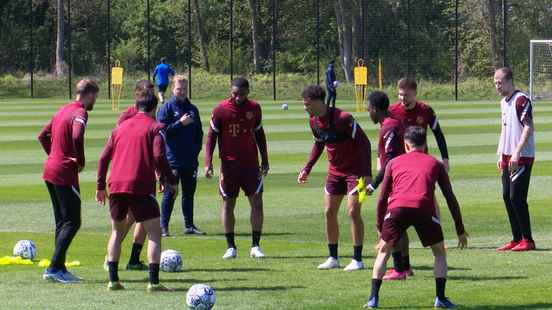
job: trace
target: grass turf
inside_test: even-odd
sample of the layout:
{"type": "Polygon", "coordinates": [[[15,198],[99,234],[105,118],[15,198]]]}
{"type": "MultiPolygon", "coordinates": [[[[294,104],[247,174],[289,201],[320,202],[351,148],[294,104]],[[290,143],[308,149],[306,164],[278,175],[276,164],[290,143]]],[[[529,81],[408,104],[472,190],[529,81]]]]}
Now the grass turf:
{"type": "MultiPolygon", "coordinates": [[[[72,270],[87,280],[82,285],[61,285],[41,281],[42,268],[36,266],[0,266],[0,309],[90,309],[94,308],[131,309],[138,305],[144,308],[184,308],[186,290],[194,283],[206,283],[214,287],[217,293],[216,309],[359,309],[368,297],[374,252],[371,245],[376,241],[374,225],[374,198],[368,199],[363,208],[366,231],[364,255],[368,270],[350,273],[341,270],[319,271],[315,268],[327,255],[324,236],[322,197],[326,163],[323,156],[313,171],[309,184],[300,187],[294,180],[307,157],[313,142],[299,101],[287,101],[291,109],[282,112],[279,102],[262,101],[271,162],[271,173],[265,184],[265,226],[262,246],[268,257],[261,261],[247,258],[250,243],[249,207],[242,196],[236,208],[239,258],[230,262],[221,260],[226,245],[219,220],[219,199],[216,180],[209,181],[200,177],[196,197],[196,224],[210,234],[202,237],[183,236],[179,205],[175,208],[170,229],[177,236],[163,239],[163,249],[174,248],[184,253],[184,271],[180,273],[161,273],[162,282],[175,289],[175,293],[146,294],[147,272],[121,272],[120,276],[128,290],[120,292],[106,292],[107,276],[102,267],[109,229],[108,211],[94,202],[95,172],[100,151],[117,117],[106,101],[99,101],[90,115],[86,136],[87,167],[81,175],[83,225],[68,253],[68,260],[80,260],[83,265],[72,270]]],[[[542,102],[535,105],[537,155],[529,197],[534,234],[539,251],[527,253],[495,253],[494,248],[509,240],[509,230],[500,192],[500,181],[495,166],[495,153],[499,130],[499,108],[496,102],[430,102],[439,116],[450,149],[453,185],[461,205],[466,227],[471,237],[469,250],[456,251],[453,224],[442,197],[437,194],[443,209],[443,223],[448,244],[450,269],[447,295],[465,309],[552,309],[552,234],[547,227],[552,221],[549,189],[552,185],[550,162],[552,158],[552,107],[542,102]]],[[[36,139],[37,133],[64,100],[15,100],[0,100],[0,214],[0,256],[9,255],[17,239],[33,239],[38,247],[38,258],[49,258],[53,249],[53,216],[47,191],[41,180],[42,164],[45,157],[36,139]]],[[[393,309],[431,308],[434,294],[431,251],[421,248],[412,230],[411,235],[411,259],[416,275],[406,281],[384,283],[380,300],[382,308],[393,309]]],[[[346,264],[352,254],[348,220],[343,210],[340,214],[342,266],[346,264]]],[[[370,138],[375,156],[377,127],[369,121],[367,113],[354,113],[370,138]]],[[[216,101],[197,101],[206,131],[210,112],[216,101]]],[[[130,249],[130,240],[124,243],[120,266],[126,265],[130,249]]],[[[435,140],[429,135],[430,150],[437,155],[435,140]]],[[[354,107],[351,101],[339,105],[350,112],[354,107]]]]}

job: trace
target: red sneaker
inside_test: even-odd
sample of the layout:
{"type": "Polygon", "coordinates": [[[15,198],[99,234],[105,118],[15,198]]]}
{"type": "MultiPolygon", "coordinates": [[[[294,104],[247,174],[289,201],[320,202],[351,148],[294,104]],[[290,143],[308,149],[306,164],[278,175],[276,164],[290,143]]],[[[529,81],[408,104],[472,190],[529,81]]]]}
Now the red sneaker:
{"type": "Polygon", "coordinates": [[[534,241],[531,241],[526,239],[522,239],[522,240],[518,245],[511,249],[513,251],[526,251],[535,250],[535,245],[534,241]]]}
{"type": "Polygon", "coordinates": [[[407,272],[406,271],[402,272],[398,272],[394,269],[390,269],[383,278],[383,280],[406,280],[407,276],[407,272]]]}
{"type": "Polygon", "coordinates": [[[498,248],[497,247],[497,251],[507,251],[511,250],[515,247],[522,242],[511,241],[509,242],[498,248]]]}

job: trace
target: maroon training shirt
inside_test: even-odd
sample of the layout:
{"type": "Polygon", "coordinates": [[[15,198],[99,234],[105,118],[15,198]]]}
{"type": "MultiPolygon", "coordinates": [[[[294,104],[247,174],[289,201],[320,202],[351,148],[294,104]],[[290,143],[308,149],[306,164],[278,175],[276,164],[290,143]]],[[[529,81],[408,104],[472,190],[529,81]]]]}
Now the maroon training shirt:
{"type": "Polygon", "coordinates": [[[381,169],[385,169],[385,163],[389,160],[388,156],[392,154],[395,157],[401,155],[405,153],[404,138],[404,129],[400,121],[392,117],[386,117],[383,121],[380,128],[379,132],[378,155],[378,160],[379,160],[381,169]]]}
{"type": "Polygon", "coordinates": [[[464,233],[464,228],[458,202],[453,192],[448,175],[443,165],[433,157],[420,151],[413,151],[397,157],[390,161],[387,165],[381,190],[377,205],[377,226],[380,231],[383,224],[385,215],[389,209],[398,208],[418,208],[425,209],[435,214],[435,183],[438,182],[454,220],[456,229],[458,235],[464,233]]]}
{"type": "Polygon", "coordinates": [[[311,152],[309,160],[304,169],[308,174],[324,150],[325,146],[327,150],[329,163],[328,172],[330,174],[338,176],[355,175],[360,177],[367,176],[371,176],[371,147],[370,142],[362,129],[352,115],[337,108],[336,107],[333,113],[328,112],[322,117],[311,116],[309,122],[315,138],[315,143],[311,152]],[[330,114],[333,116],[333,125],[336,135],[343,137],[343,141],[332,143],[324,143],[320,138],[316,128],[325,131],[330,129],[330,114]]]}
{"type": "Polygon", "coordinates": [[[402,123],[403,127],[406,128],[413,126],[419,126],[426,130],[429,125],[434,130],[438,124],[436,115],[433,109],[428,105],[420,101],[416,101],[414,108],[409,110],[406,110],[401,102],[397,102],[393,104],[389,107],[389,111],[392,117],[398,120],[402,123]]]}
{"type": "Polygon", "coordinates": [[[117,122],[117,125],[121,124],[124,121],[136,115],[138,112],[135,105],[131,105],[125,111],[121,113],[119,118],[117,122]]]}
{"type": "Polygon", "coordinates": [[[126,193],[140,195],[155,195],[156,183],[155,170],[160,173],[162,181],[166,179],[172,184],[176,182],[166,159],[164,142],[159,132],[162,126],[151,117],[140,111],[134,116],[126,120],[114,129],[100,157],[98,170],[97,185],[97,190],[105,190],[106,184],[106,175],[110,161],[112,161],[109,179],[109,194],[126,193]]]}
{"type": "Polygon", "coordinates": [[[84,136],[88,115],[82,103],[77,100],[61,107],[51,120],[43,129],[37,138],[41,144],[48,157],[44,165],[43,179],[55,185],[62,186],[73,186],[78,187],[79,183],[78,176],[79,169],[85,167],[84,140],[84,136]]]}
{"type": "Polygon", "coordinates": [[[238,163],[242,167],[250,168],[259,166],[257,148],[259,149],[261,159],[263,163],[268,163],[268,158],[265,135],[262,125],[262,114],[260,105],[254,101],[248,99],[247,101],[239,105],[234,103],[232,99],[226,99],[218,104],[213,110],[206,145],[205,167],[210,166],[212,162],[212,157],[218,137],[219,151],[219,156],[222,161],[238,163]]]}

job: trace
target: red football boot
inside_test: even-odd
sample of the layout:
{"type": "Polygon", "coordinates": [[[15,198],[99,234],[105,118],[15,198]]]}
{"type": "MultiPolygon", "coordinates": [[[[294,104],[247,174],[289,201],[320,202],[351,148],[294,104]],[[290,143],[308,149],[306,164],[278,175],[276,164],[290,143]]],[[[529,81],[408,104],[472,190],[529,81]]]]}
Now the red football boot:
{"type": "Polygon", "coordinates": [[[517,245],[522,242],[511,241],[509,242],[498,248],[497,247],[497,251],[507,251],[511,250],[517,246],[517,245]]]}
{"type": "Polygon", "coordinates": [[[517,245],[513,248],[510,250],[515,251],[528,251],[535,250],[535,245],[534,241],[531,241],[526,239],[522,239],[522,241],[517,245]]]}
{"type": "Polygon", "coordinates": [[[407,277],[407,271],[401,272],[399,272],[394,269],[389,269],[391,270],[388,270],[383,278],[383,280],[405,280],[407,277]]]}

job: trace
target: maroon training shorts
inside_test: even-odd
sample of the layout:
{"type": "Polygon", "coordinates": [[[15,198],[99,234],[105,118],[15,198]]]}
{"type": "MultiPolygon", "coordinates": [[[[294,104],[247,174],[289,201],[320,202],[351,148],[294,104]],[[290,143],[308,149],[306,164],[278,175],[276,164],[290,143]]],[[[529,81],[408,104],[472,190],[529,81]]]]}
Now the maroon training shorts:
{"type": "Polygon", "coordinates": [[[358,176],[350,175],[341,176],[337,176],[332,174],[328,174],[326,180],[325,190],[326,194],[331,195],[357,195],[358,193],[356,189],[359,180],[358,176]]]}
{"type": "Polygon", "coordinates": [[[121,221],[126,217],[128,212],[130,211],[135,219],[136,222],[141,222],[161,216],[160,215],[159,206],[155,197],[150,195],[140,195],[121,193],[117,193],[109,196],[111,218],[116,221],[121,221]]]}
{"type": "Polygon", "coordinates": [[[424,209],[399,207],[388,210],[388,212],[385,216],[381,234],[381,239],[393,245],[397,243],[409,226],[414,226],[421,241],[423,246],[425,247],[436,244],[444,240],[443,234],[439,219],[430,211],[424,209]]]}
{"type": "Polygon", "coordinates": [[[233,165],[222,165],[220,173],[219,193],[224,198],[234,198],[238,197],[240,188],[244,191],[245,195],[249,196],[263,192],[263,178],[260,172],[259,166],[246,168],[233,165]]]}

